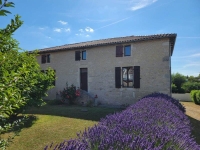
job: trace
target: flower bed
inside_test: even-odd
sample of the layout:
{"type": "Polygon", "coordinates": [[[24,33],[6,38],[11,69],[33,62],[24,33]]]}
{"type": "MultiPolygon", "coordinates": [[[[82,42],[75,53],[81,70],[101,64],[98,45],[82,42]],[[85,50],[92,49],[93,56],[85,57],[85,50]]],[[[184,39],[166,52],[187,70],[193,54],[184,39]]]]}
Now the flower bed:
{"type": "Polygon", "coordinates": [[[155,93],[143,98],[139,101],[136,104],[132,105],[122,112],[111,115],[109,115],[101,120],[98,124],[91,128],[89,128],[83,132],[78,134],[77,139],[62,142],[55,147],[51,145],[45,147],[45,150],[50,148],[72,150],[77,150],[75,149],[84,150],[98,150],[112,150],[123,149],[127,150],[134,149],[149,149],[159,150],[163,149],[170,150],[175,149],[179,150],[184,149],[182,150],[188,149],[199,150],[200,146],[196,144],[196,143],[191,134],[191,129],[189,120],[184,113],[184,107],[180,103],[168,96],[163,94],[155,93]]]}

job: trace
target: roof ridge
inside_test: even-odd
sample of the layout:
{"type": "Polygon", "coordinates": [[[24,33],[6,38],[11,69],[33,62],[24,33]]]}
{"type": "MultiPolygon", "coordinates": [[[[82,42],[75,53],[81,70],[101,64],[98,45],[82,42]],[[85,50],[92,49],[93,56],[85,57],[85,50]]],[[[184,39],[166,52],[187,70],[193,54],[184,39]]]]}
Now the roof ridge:
{"type": "Polygon", "coordinates": [[[148,37],[153,36],[168,35],[173,35],[177,33],[164,33],[162,34],[158,34],[144,35],[137,35],[123,36],[117,37],[107,38],[95,40],[80,42],[79,42],[67,44],[61,45],[64,46],[71,45],[85,43],[96,41],[100,41],[105,40],[107,41],[108,40],[121,38],[136,37],[148,37]]]}
{"type": "Polygon", "coordinates": [[[173,38],[175,39],[177,34],[175,33],[164,33],[166,34],[161,34],[143,35],[134,35],[119,37],[115,37],[111,38],[101,39],[89,41],[68,44],[57,46],[41,49],[40,48],[40,52],[47,52],[54,51],[65,50],[76,49],[99,46],[106,45],[125,43],[137,41],[151,40],[155,39],[166,38],[173,38]]]}

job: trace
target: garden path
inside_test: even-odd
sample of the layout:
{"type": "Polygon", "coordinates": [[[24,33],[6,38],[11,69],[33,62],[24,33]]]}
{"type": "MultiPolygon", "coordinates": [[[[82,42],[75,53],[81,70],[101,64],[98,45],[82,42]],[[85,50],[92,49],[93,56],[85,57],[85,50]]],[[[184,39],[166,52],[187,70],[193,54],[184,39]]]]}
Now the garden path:
{"type": "Polygon", "coordinates": [[[186,115],[187,115],[199,121],[200,121],[200,105],[197,105],[192,102],[181,102],[182,105],[183,103],[183,105],[186,109],[186,115]]]}

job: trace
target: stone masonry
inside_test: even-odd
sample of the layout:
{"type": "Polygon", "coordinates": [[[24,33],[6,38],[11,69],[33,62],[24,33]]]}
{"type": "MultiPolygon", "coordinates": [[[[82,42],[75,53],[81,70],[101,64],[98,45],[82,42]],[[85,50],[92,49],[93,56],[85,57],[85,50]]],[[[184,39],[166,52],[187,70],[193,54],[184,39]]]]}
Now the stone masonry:
{"type": "Polygon", "coordinates": [[[67,81],[69,85],[73,84],[77,87],[80,87],[80,68],[88,68],[88,93],[93,97],[98,96],[98,101],[102,103],[102,104],[115,105],[131,104],[136,102],[140,98],[144,96],[153,92],[161,92],[170,95],[171,93],[171,76],[171,57],[170,42],[169,38],[163,38],[159,39],[120,44],[121,45],[131,45],[131,56],[121,57],[116,57],[116,48],[117,44],[113,45],[101,46],[85,48],[84,49],[80,48],[79,50],[86,50],[86,60],[75,61],[75,50],[70,50],[53,52],[49,52],[51,59],[50,63],[41,64],[41,54],[37,58],[39,63],[42,69],[44,70],[50,67],[56,70],[56,85],[53,89],[49,90],[47,99],[55,99],[56,93],[63,89],[67,81]],[[140,88],[115,88],[115,67],[125,67],[127,66],[140,66],[140,88]]]}

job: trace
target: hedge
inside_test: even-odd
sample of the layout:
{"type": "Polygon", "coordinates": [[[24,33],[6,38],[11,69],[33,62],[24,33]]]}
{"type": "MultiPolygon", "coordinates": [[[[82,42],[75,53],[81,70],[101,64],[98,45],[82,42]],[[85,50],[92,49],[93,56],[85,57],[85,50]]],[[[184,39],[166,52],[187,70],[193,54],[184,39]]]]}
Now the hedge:
{"type": "Polygon", "coordinates": [[[194,103],[199,105],[200,103],[200,90],[192,90],[190,94],[191,96],[191,98],[194,103]]]}
{"type": "Polygon", "coordinates": [[[87,129],[83,132],[77,133],[77,138],[68,141],[64,141],[59,144],[55,146],[50,145],[45,147],[44,150],[52,149],[63,150],[122,150],[120,149],[127,150],[137,149],[144,150],[163,150],[161,149],[170,150],[187,150],[185,149],[200,150],[200,145],[197,144],[194,139],[191,135],[191,129],[190,122],[188,118],[181,109],[178,109],[177,104],[179,107],[178,100],[172,99],[166,95],[157,93],[153,94],[143,98],[135,104],[130,106],[124,111],[109,115],[102,119],[100,121],[97,125],[87,129]]]}

